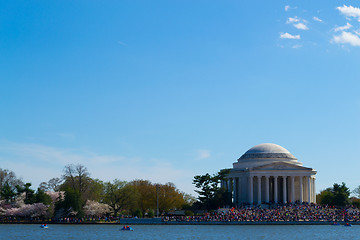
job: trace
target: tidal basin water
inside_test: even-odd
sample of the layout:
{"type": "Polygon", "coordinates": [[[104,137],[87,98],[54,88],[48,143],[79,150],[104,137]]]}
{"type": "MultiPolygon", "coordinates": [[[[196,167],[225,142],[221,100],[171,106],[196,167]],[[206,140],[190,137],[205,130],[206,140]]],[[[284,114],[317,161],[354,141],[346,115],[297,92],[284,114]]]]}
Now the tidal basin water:
{"type": "Polygon", "coordinates": [[[190,225],[176,225],[172,226],[156,225],[136,225],[132,226],[135,230],[131,232],[129,231],[120,231],[121,226],[117,225],[107,225],[103,224],[95,225],[70,225],[50,224],[48,229],[41,229],[38,225],[18,224],[0,224],[0,239],[35,239],[39,240],[44,239],[86,239],[90,240],[95,239],[103,240],[110,239],[147,239],[158,240],[169,239],[173,240],[182,239],[277,239],[309,239],[359,239],[360,233],[360,225],[356,225],[351,227],[324,225],[255,225],[190,225]]]}

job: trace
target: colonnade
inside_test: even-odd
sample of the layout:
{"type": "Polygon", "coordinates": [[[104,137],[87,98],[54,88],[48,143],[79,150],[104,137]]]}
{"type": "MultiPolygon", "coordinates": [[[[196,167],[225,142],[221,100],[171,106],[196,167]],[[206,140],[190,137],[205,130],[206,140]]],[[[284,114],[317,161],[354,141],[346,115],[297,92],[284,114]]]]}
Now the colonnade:
{"type": "Polygon", "coordinates": [[[316,202],[315,181],[315,176],[290,176],[282,175],[284,176],[255,175],[256,174],[248,176],[230,177],[225,181],[222,182],[222,186],[225,186],[229,192],[232,192],[233,200],[234,204],[248,203],[257,204],[273,202],[292,203],[296,201],[305,202],[316,202]]]}

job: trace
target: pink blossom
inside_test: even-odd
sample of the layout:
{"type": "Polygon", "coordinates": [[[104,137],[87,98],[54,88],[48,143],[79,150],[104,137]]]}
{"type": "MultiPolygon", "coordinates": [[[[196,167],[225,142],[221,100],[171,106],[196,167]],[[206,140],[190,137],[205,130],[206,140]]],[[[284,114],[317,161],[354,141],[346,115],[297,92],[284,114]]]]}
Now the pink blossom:
{"type": "Polygon", "coordinates": [[[27,217],[36,217],[45,216],[47,212],[48,207],[42,203],[36,203],[32,204],[27,204],[20,206],[22,207],[15,208],[17,207],[6,209],[5,214],[5,216],[27,217]]]}
{"type": "Polygon", "coordinates": [[[85,207],[84,205],[84,213],[89,216],[101,216],[105,215],[105,214],[110,212],[110,209],[108,205],[106,204],[101,203],[94,201],[88,200],[86,203],[85,207]]]}

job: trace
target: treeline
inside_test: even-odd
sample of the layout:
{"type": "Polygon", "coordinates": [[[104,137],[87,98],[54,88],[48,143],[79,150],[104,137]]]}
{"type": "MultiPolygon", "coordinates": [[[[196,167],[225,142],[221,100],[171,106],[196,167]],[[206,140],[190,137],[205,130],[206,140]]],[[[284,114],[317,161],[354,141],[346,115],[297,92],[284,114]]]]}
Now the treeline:
{"type": "MultiPolygon", "coordinates": [[[[75,217],[80,218],[85,216],[90,217],[118,216],[143,217],[152,217],[157,215],[157,209],[160,215],[169,213],[173,210],[186,210],[185,214],[190,215],[198,210],[212,210],[227,206],[233,206],[231,193],[220,187],[220,181],[225,181],[229,170],[223,170],[213,175],[208,174],[194,176],[193,183],[197,187],[198,198],[180,191],[173,183],[156,184],[146,180],[137,179],[129,182],[116,179],[112,181],[103,181],[92,178],[86,167],[80,164],[76,165],[66,165],[63,170],[63,175],[41,183],[35,191],[30,183],[24,183],[21,179],[17,178],[14,172],[4,169],[0,169],[0,219],[13,217],[20,218],[57,218],[75,217]]],[[[352,205],[360,208],[360,186],[351,192],[345,183],[335,184],[317,194],[317,203],[325,205],[340,207],[352,205]],[[357,197],[349,197],[352,192],[357,197]]]]}
{"type": "Polygon", "coordinates": [[[56,218],[73,217],[96,216],[112,216],[116,217],[120,215],[143,217],[154,217],[159,209],[159,214],[168,212],[172,210],[189,209],[195,200],[193,196],[180,191],[173,183],[159,184],[155,184],[147,180],[134,180],[129,182],[116,179],[112,181],[105,182],[98,179],[93,179],[85,166],[79,164],[64,166],[63,175],[57,178],[53,178],[46,182],[42,182],[35,192],[31,187],[31,183],[25,183],[20,179],[16,177],[15,173],[9,170],[0,169],[0,216],[5,217],[19,217],[30,218],[37,217],[56,218]]]}

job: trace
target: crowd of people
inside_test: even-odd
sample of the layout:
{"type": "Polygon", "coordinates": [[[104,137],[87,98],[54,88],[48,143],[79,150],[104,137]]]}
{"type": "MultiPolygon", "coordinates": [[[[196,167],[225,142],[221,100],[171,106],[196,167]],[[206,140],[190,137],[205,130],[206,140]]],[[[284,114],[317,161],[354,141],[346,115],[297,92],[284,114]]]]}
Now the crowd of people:
{"type": "Polygon", "coordinates": [[[46,219],[38,217],[32,218],[23,218],[11,216],[0,216],[0,222],[5,223],[29,222],[35,223],[37,222],[41,222],[48,221],[46,222],[64,223],[84,223],[111,222],[117,222],[119,221],[119,217],[107,216],[96,217],[92,216],[80,217],[82,218],[74,217],[54,218],[46,219]]]}
{"type": "Polygon", "coordinates": [[[283,221],[293,221],[297,222],[302,221],[326,221],[330,222],[351,221],[360,221],[360,211],[355,207],[337,208],[332,206],[312,204],[289,204],[287,205],[276,205],[268,207],[254,206],[245,206],[237,208],[219,209],[215,211],[207,213],[201,216],[164,216],[162,221],[221,221],[223,222],[236,221],[272,222],[283,221]]]}

